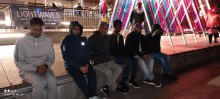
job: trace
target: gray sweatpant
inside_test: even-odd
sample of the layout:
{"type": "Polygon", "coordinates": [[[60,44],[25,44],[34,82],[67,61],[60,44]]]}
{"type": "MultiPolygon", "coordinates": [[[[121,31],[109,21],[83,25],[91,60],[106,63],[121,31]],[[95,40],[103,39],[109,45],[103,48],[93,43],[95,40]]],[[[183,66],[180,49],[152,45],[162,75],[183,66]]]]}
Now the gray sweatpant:
{"type": "Polygon", "coordinates": [[[111,86],[113,89],[114,91],[117,87],[117,85],[116,81],[119,76],[120,75],[122,71],[122,67],[113,61],[109,61],[109,62],[104,63],[93,66],[93,68],[102,72],[105,73],[106,77],[107,77],[108,81],[107,85],[111,86]]]}
{"type": "Polygon", "coordinates": [[[32,84],[33,88],[32,95],[32,99],[41,99],[43,91],[46,85],[47,85],[48,98],[46,99],[56,99],[56,89],[57,91],[56,79],[52,69],[50,68],[48,68],[45,74],[41,75],[34,71],[28,72],[26,72],[22,75],[24,76],[20,76],[23,80],[27,82],[32,84]]]}

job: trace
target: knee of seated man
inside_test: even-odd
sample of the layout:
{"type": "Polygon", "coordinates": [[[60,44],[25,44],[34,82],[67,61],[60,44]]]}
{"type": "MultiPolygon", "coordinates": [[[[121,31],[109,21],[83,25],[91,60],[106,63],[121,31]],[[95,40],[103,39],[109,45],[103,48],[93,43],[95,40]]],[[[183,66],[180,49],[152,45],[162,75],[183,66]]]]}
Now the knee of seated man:
{"type": "Polygon", "coordinates": [[[41,87],[45,87],[47,83],[47,81],[43,78],[40,79],[35,82],[34,83],[34,87],[38,87],[36,88],[41,87]]]}
{"type": "Polygon", "coordinates": [[[50,84],[56,84],[57,82],[56,78],[54,77],[49,77],[51,78],[47,79],[47,83],[50,84]]]}
{"type": "Polygon", "coordinates": [[[107,69],[104,71],[103,72],[107,75],[105,76],[112,75],[112,71],[109,69],[107,69]]]}
{"type": "Polygon", "coordinates": [[[121,67],[118,63],[117,65],[117,71],[121,71],[121,73],[123,69],[122,66],[121,67]]]}
{"type": "Polygon", "coordinates": [[[161,57],[161,62],[164,63],[165,63],[165,60],[162,58],[161,57]]]}

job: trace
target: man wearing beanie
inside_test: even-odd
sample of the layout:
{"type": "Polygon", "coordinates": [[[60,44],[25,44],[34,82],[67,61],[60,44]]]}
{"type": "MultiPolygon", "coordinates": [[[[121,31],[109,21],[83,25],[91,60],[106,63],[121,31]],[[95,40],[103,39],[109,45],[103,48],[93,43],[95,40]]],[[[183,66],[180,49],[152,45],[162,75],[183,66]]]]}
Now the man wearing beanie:
{"type": "Polygon", "coordinates": [[[131,58],[135,58],[138,59],[138,64],[141,70],[142,70],[146,77],[150,79],[149,83],[152,85],[155,85],[157,87],[161,87],[161,83],[157,82],[157,81],[154,77],[154,76],[151,71],[152,71],[154,63],[154,59],[149,56],[148,48],[147,47],[145,43],[146,43],[146,41],[145,36],[141,34],[142,28],[141,24],[137,24],[139,23],[135,24],[132,32],[127,36],[125,46],[127,56],[131,58]]]}
{"type": "Polygon", "coordinates": [[[71,75],[78,86],[84,94],[85,95],[87,99],[98,99],[96,88],[97,84],[96,83],[96,73],[93,69],[93,67],[90,63],[90,45],[88,42],[86,37],[82,37],[83,29],[82,25],[79,24],[78,21],[74,21],[70,23],[69,30],[69,35],[68,35],[62,40],[60,48],[61,48],[62,53],[64,61],[65,68],[70,75],[71,75]],[[88,79],[88,84],[87,84],[85,76],[86,75],[88,79]]]}

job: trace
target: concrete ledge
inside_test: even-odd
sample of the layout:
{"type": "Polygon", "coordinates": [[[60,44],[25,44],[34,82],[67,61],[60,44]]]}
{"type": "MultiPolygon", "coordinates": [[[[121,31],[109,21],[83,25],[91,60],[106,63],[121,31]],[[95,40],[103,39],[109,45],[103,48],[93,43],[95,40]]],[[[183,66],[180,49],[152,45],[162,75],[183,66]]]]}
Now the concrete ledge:
{"type": "MultiPolygon", "coordinates": [[[[170,69],[173,70],[190,65],[196,63],[201,62],[210,58],[219,57],[220,55],[220,51],[219,53],[220,48],[219,44],[218,46],[215,46],[197,50],[191,51],[186,52],[177,54],[170,55],[170,69]]],[[[68,74],[67,76],[57,77],[58,82],[57,91],[59,93],[57,97],[57,99],[84,99],[85,97],[81,91],[76,84],[75,84],[73,79],[68,74]],[[71,92],[66,92],[67,88],[69,90],[71,90],[71,92]]],[[[16,89],[18,88],[19,92],[23,92],[24,94],[24,96],[16,97],[13,99],[30,99],[32,87],[31,88],[30,84],[25,84],[21,85],[18,85],[16,89]],[[22,85],[23,87],[23,88],[21,87],[22,85]]],[[[99,71],[96,71],[97,75],[97,89],[98,95],[101,95],[100,88],[107,84],[107,79],[103,73],[99,71]]],[[[156,60],[155,62],[153,72],[153,74],[161,74],[162,69],[160,65],[156,60]]],[[[137,72],[138,72],[136,80],[138,81],[143,80],[143,76],[144,76],[143,72],[142,72],[139,67],[137,72]]],[[[42,99],[46,99],[47,94],[47,90],[45,88],[43,96],[44,98],[42,99]]],[[[117,80],[117,84],[118,83],[121,81],[122,77],[122,72],[117,80]]],[[[4,97],[7,98],[12,98],[12,96],[10,97],[4,97]]],[[[1,92],[0,97],[2,94],[1,92]]],[[[122,67],[124,67],[123,64],[122,67]]]]}

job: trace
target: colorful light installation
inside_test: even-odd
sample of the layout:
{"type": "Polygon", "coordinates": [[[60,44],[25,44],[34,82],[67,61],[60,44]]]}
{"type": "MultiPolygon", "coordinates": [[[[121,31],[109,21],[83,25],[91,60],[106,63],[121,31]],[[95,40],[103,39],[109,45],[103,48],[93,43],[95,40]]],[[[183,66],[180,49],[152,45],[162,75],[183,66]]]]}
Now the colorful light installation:
{"type": "MultiPolygon", "coordinates": [[[[160,24],[163,29],[168,33],[178,33],[193,32],[196,41],[197,43],[196,35],[195,37],[195,32],[203,32],[204,34],[205,28],[205,22],[204,17],[206,16],[206,12],[210,9],[210,6],[208,0],[118,0],[115,12],[113,16],[114,17],[111,21],[110,32],[112,29],[112,24],[115,19],[119,19],[122,20],[123,24],[122,30],[126,29],[127,30],[128,30],[130,25],[129,23],[130,17],[129,15],[132,9],[133,11],[134,7],[136,7],[137,2],[142,1],[144,5],[147,16],[147,22],[149,27],[150,24],[150,28],[154,23],[160,24]]],[[[183,36],[184,40],[186,39],[183,36]]]]}
{"type": "MultiPolygon", "coordinates": [[[[170,32],[179,32],[182,30],[178,28],[182,27],[183,29],[183,31],[191,30],[199,31],[203,31],[204,25],[203,26],[204,22],[202,20],[201,22],[200,14],[202,13],[200,10],[200,9],[205,11],[203,12],[207,12],[208,9],[210,9],[210,7],[207,0],[142,0],[144,1],[149,20],[151,25],[154,23],[158,23],[159,24],[166,30],[170,32]],[[188,21],[187,17],[187,13],[190,19],[188,21]],[[191,21],[192,28],[190,27],[190,23],[191,21]],[[167,27],[166,28],[166,23],[169,26],[167,27]],[[187,12],[183,9],[185,8],[187,11],[187,12]],[[178,23],[178,19],[179,21],[181,23],[178,23]],[[163,16],[161,15],[165,15],[165,17],[163,16]]],[[[115,11],[113,20],[111,22],[112,24],[115,19],[119,19],[123,21],[123,28],[126,27],[125,24],[126,21],[129,20],[129,14],[130,10],[133,10],[133,8],[131,8],[132,4],[132,0],[118,0],[117,6],[116,7],[116,11],[115,11]]],[[[137,2],[141,1],[140,0],[136,0],[134,8],[135,7],[137,2]]],[[[109,27],[112,28],[112,27],[113,26],[109,27]]]]}
{"type": "MultiPolygon", "coordinates": [[[[115,7],[115,13],[112,15],[114,15],[110,23],[110,30],[112,30],[114,20],[118,19],[121,20],[122,20],[123,24],[122,23],[123,27],[122,25],[122,31],[126,26],[125,25],[127,21],[127,20],[131,20],[129,18],[129,12],[134,9],[130,7],[133,5],[132,2],[134,0],[118,0],[117,5],[115,7]]],[[[140,0],[135,0],[135,5],[138,1],[140,0]]]]}

